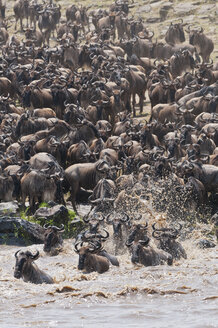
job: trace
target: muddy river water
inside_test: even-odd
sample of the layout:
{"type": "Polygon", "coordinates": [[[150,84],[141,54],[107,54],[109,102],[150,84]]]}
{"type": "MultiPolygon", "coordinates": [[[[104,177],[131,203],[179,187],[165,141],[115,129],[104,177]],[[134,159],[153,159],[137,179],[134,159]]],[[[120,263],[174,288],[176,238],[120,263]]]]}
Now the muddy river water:
{"type": "Polygon", "coordinates": [[[128,252],[118,257],[120,261],[120,267],[111,266],[109,271],[101,275],[97,273],[86,274],[77,270],[78,256],[74,251],[73,240],[64,240],[64,252],[60,255],[52,257],[45,255],[42,249],[43,245],[33,245],[27,248],[33,252],[38,249],[42,256],[35,262],[39,267],[51,275],[57,282],[53,285],[36,285],[18,280],[13,277],[13,273],[15,262],[14,254],[18,247],[5,245],[0,247],[0,291],[1,295],[0,308],[0,328],[27,327],[101,327],[158,327],[194,327],[198,328],[213,327],[218,327],[218,248],[201,250],[196,247],[194,240],[189,239],[183,243],[189,259],[176,262],[171,266],[164,265],[153,267],[146,267],[132,264],[128,252]]]}

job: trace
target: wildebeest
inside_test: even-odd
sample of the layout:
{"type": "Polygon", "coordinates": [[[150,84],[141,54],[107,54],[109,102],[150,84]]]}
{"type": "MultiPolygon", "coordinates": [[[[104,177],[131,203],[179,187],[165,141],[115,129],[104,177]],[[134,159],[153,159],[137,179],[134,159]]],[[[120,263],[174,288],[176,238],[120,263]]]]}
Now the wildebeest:
{"type": "Polygon", "coordinates": [[[124,236],[128,229],[128,223],[130,219],[130,217],[125,213],[122,214],[124,215],[120,215],[116,214],[116,217],[114,214],[113,218],[111,218],[111,214],[108,215],[106,219],[106,221],[108,224],[112,224],[113,228],[113,239],[115,246],[115,255],[122,253],[124,245],[124,236]],[[124,230],[123,228],[124,226],[124,230]]]}
{"type": "Polygon", "coordinates": [[[62,249],[63,241],[61,234],[65,231],[63,223],[60,228],[53,226],[44,225],[45,232],[44,237],[44,245],[43,250],[47,253],[51,253],[49,254],[54,255],[58,254],[61,249],[62,249]]]}
{"type": "Polygon", "coordinates": [[[136,242],[132,241],[131,243],[126,243],[126,246],[129,247],[132,255],[131,258],[132,263],[139,263],[144,265],[145,266],[154,266],[162,264],[164,264],[166,261],[168,265],[172,265],[173,261],[173,260],[172,256],[168,253],[164,251],[157,251],[155,250],[150,246],[148,244],[150,240],[147,236],[144,240],[140,240],[136,242]]]}
{"type": "Polygon", "coordinates": [[[0,175],[0,201],[11,201],[13,199],[14,185],[13,178],[7,174],[4,174],[0,175]]]}
{"type": "Polygon", "coordinates": [[[180,231],[182,227],[180,223],[178,229],[174,228],[161,228],[157,229],[153,223],[152,227],[154,231],[153,230],[152,236],[156,239],[158,240],[158,248],[159,248],[167,252],[172,255],[173,259],[179,259],[182,257],[187,260],[187,255],[184,249],[180,243],[174,240],[178,238],[179,234],[180,231]]]}
{"type": "Polygon", "coordinates": [[[75,203],[76,195],[79,190],[81,187],[85,189],[93,189],[96,185],[99,180],[109,174],[110,168],[107,162],[103,160],[98,160],[97,162],[93,163],[81,163],[72,165],[65,170],[65,177],[68,184],[71,188],[71,200],[74,210],[77,212],[75,203]]]}
{"type": "Polygon", "coordinates": [[[23,207],[25,204],[26,197],[29,197],[29,201],[30,207],[33,211],[37,199],[39,203],[42,202],[55,201],[56,197],[57,187],[54,174],[53,176],[48,175],[41,171],[33,170],[28,173],[25,174],[21,179],[21,195],[23,207]]]}
{"type": "Polygon", "coordinates": [[[81,270],[86,269],[84,270],[88,273],[95,271],[99,273],[103,273],[109,270],[109,261],[103,256],[93,254],[100,246],[97,247],[94,243],[90,243],[92,244],[88,246],[83,246],[83,243],[79,243],[81,242],[75,244],[75,251],[79,254],[79,258],[78,269],[81,270]],[[80,249],[78,249],[79,244],[80,245],[80,249]]]}
{"type": "Polygon", "coordinates": [[[38,250],[34,256],[30,251],[20,252],[20,250],[18,250],[15,254],[16,261],[14,273],[14,277],[18,279],[22,277],[25,282],[29,282],[37,284],[40,284],[45,283],[50,284],[54,283],[53,279],[46,273],[38,268],[36,264],[33,261],[37,260],[39,257],[39,252],[38,250]]]}
{"type": "Polygon", "coordinates": [[[189,33],[189,40],[190,44],[196,47],[198,52],[202,57],[203,61],[204,62],[208,63],[209,61],[210,55],[212,52],[214,48],[214,46],[213,41],[206,36],[203,32],[203,28],[190,30],[190,25],[189,28],[187,32],[189,33]]]}
{"type": "Polygon", "coordinates": [[[180,43],[185,41],[185,37],[182,23],[184,22],[181,19],[181,23],[179,23],[173,24],[172,21],[166,33],[165,40],[168,43],[172,45],[177,44],[175,43],[180,43]]]}
{"type": "Polygon", "coordinates": [[[23,21],[22,23],[23,18],[26,18],[27,20],[27,25],[28,27],[28,22],[29,8],[29,4],[28,0],[17,0],[13,8],[15,16],[16,23],[15,24],[15,31],[17,28],[17,21],[20,20],[21,31],[22,29],[23,31],[23,21]]]}

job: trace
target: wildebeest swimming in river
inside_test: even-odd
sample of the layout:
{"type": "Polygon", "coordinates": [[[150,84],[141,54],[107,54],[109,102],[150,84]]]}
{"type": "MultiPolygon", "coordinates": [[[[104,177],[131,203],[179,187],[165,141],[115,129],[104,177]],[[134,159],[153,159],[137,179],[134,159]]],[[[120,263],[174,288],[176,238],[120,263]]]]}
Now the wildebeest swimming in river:
{"type": "Polygon", "coordinates": [[[53,279],[47,274],[43,271],[39,269],[35,263],[33,261],[37,260],[39,257],[39,252],[38,250],[34,256],[30,251],[22,252],[21,253],[19,249],[15,254],[16,261],[14,273],[14,277],[18,279],[22,278],[25,282],[30,282],[36,284],[41,284],[43,283],[50,284],[54,283],[53,279]]]}

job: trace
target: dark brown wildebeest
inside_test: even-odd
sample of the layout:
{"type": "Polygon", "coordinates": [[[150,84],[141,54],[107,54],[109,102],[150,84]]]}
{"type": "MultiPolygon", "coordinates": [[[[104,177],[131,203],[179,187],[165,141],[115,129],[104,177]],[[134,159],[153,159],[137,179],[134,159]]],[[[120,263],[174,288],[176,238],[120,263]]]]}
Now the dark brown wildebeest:
{"type": "Polygon", "coordinates": [[[70,165],[78,163],[88,163],[91,155],[91,153],[88,146],[84,140],[79,141],[81,142],[72,145],[68,148],[67,155],[67,161],[70,165]]]}
{"type": "MultiPolygon", "coordinates": [[[[138,242],[140,240],[145,240],[143,239],[147,238],[147,232],[148,224],[146,221],[146,224],[133,224],[130,229],[127,240],[127,244],[129,244],[133,242],[138,242]]],[[[141,217],[140,215],[139,220],[141,217]]]]}
{"type": "Polygon", "coordinates": [[[144,112],[143,111],[143,102],[145,98],[145,93],[147,86],[147,79],[144,73],[143,73],[139,71],[137,72],[130,68],[131,69],[128,69],[126,74],[126,78],[130,84],[130,92],[132,95],[133,115],[136,116],[136,111],[135,107],[136,101],[135,97],[137,93],[139,100],[140,113],[144,112]]]}
{"type": "Polygon", "coordinates": [[[33,114],[33,116],[37,117],[52,118],[56,117],[56,114],[54,110],[50,108],[36,108],[38,109],[34,109],[33,114]]]}
{"type": "Polygon", "coordinates": [[[29,200],[30,208],[33,209],[35,204],[35,202],[37,199],[39,203],[43,201],[43,202],[54,201],[56,200],[57,185],[56,184],[55,177],[51,175],[51,176],[44,173],[45,172],[33,170],[23,176],[21,180],[21,195],[23,207],[25,204],[26,197],[29,197],[29,200]]]}
{"type": "Polygon", "coordinates": [[[203,60],[203,62],[208,63],[209,61],[210,55],[212,52],[214,48],[214,44],[212,40],[207,37],[203,32],[203,28],[201,26],[200,29],[194,30],[190,30],[190,25],[189,28],[187,32],[189,33],[189,41],[191,45],[195,46],[198,52],[201,56],[203,60]]]}
{"type": "Polygon", "coordinates": [[[7,41],[9,37],[9,33],[8,33],[6,28],[5,27],[1,27],[0,30],[0,45],[6,44],[7,41]]]}
{"type": "Polygon", "coordinates": [[[40,47],[41,47],[41,46],[43,42],[43,33],[42,35],[41,31],[35,30],[31,28],[29,28],[25,30],[25,34],[26,40],[32,42],[30,43],[34,43],[35,46],[40,47]]]}
{"type": "Polygon", "coordinates": [[[6,96],[11,95],[9,96],[13,97],[15,93],[15,90],[12,83],[8,78],[4,77],[0,77],[0,95],[2,96],[6,96]]]}
{"type": "Polygon", "coordinates": [[[98,160],[97,162],[93,163],[81,163],[72,165],[65,170],[65,175],[66,181],[71,188],[71,201],[75,212],[77,212],[75,203],[76,195],[81,187],[85,189],[93,189],[96,185],[100,179],[109,174],[110,170],[108,163],[103,160],[98,160]]]}
{"type": "Polygon", "coordinates": [[[174,79],[175,78],[181,75],[182,73],[190,70],[193,70],[195,66],[195,62],[193,57],[191,53],[187,50],[183,50],[182,52],[178,52],[171,56],[169,60],[170,67],[170,71],[174,79]]]}
{"type": "Polygon", "coordinates": [[[130,220],[130,217],[125,213],[124,212],[122,216],[122,214],[114,216],[112,219],[111,216],[113,214],[109,214],[106,219],[106,221],[108,224],[112,224],[113,228],[113,241],[115,244],[115,255],[122,253],[124,246],[125,241],[124,240],[123,231],[123,227],[125,231],[125,235],[128,230],[128,224],[130,220]]]}
{"type": "Polygon", "coordinates": [[[34,88],[28,85],[27,87],[26,85],[23,95],[23,105],[24,107],[28,107],[32,106],[34,108],[43,108],[45,107],[54,108],[53,98],[52,93],[50,89],[35,87],[37,88],[34,88]]]}
{"type": "Polygon", "coordinates": [[[12,201],[13,199],[14,184],[13,179],[12,177],[5,173],[0,175],[0,201],[6,201],[4,202],[12,201]]]}
{"type": "Polygon", "coordinates": [[[181,18],[181,23],[179,23],[173,24],[172,21],[166,33],[165,37],[165,41],[169,44],[173,45],[177,43],[181,43],[185,41],[185,36],[182,23],[183,23],[183,20],[181,18]]]}
{"type": "Polygon", "coordinates": [[[178,229],[174,228],[161,228],[159,229],[155,228],[155,224],[153,224],[152,227],[154,231],[153,230],[152,236],[156,239],[158,240],[158,248],[159,248],[167,252],[172,255],[173,259],[179,259],[182,257],[187,260],[187,255],[184,249],[180,243],[175,241],[176,237],[177,239],[179,235],[179,233],[182,227],[180,223],[178,229]]]}
{"type": "Polygon", "coordinates": [[[39,254],[38,250],[34,256],[30,251],[20,252],[20,250],[18,250],[15,254],[16,261],[14,273],[14,277],[18,279],[22,277],[25,282],[29,282],[37,284],[47,283],[48,284],[53,284],[54,282],[52,278],[46,273],[38,268],[36,264],[33,261],[37,260],[39,258],[39,254]]]}
{"type": "Polygon", "coordinates": [[[62,250],[63,240],[61,234],[65,231],[63,223],[60,228],[53,226],[44,225],[45,232],[44,237],[44,246],[43,248],[44,252],[48,253],[51,255],[56,255],[62,250]]]}
{"type": "Polygon", "coordinates": [[[89,201],[94,205],[92,206],[106,202],[113,202],[115,198],[114,198],[116,187],[114,181],[108,179],[102,178],[104,179],[99,180],[96,186],[93,190],[93,192],[91,196],[89,197],[89,201]]]}
{"type": "Polygon", "coordinates": [[[86,269],[84,270],[88,273],[95,271],[99,273],[103,273],[109,270],[109,263],[108,259],[103,256],[98,255],[94,254],[100,246],[97,247],[96,244],[90,242],[91,245],[87,246],[83,246],[83,242],[81,243],[79,242],[75,244],[75,252],[79,254],[79,258],[78,269],[81,270],[86,269]],[[80,245],[80,249],[78,249],[79,243],[80,245]]]}
{"type": "Polygon", "coordinates": [[[15,16],[16,23],[15,24],[15,31],[17,28],[17,21],[20,20],[21,31],[22,29],[23,31],[23,23],[22,21],[25,17],[27,21],[27,27],[28,25],[29,6],[29,1],[27,0],[17,0],[15,3],[13,8],[15,16]]]}
{"type": "Polygon", "coordinates": [[[132,263],[139,263],[144,265],[145,266],[154,266],[162,264],[164,264],[166,261],[168,265],[172,265],[173,261],[172,255],[164,251],[157,251],[155,250],[150,246],[148,244],[150,240],[147,236],[144,240],[140,240],[136,242],[132,241],[131,243],[126,243],[126,247],[130,247],[132,256],[131,259],[132,263]]]}

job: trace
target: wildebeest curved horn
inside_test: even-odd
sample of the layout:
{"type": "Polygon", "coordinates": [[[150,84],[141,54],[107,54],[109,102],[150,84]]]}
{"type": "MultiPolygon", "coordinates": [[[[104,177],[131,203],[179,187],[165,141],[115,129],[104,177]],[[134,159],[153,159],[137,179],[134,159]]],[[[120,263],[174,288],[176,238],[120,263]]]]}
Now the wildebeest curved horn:
{"type": "Polygon", "coordinates": [[[129,221],[130,219],[129,215],[126,213],[124,213],[124,215],[120,220],[120,221],[125,222],[129,221]]]}
{"type": "Polygon", "coordinates": [[[188,27],[188,30],[184,30],[188,33],[192,32],[190,30],[190,24],[188,27]]]}
{"type": "Polygon", "coordinates": [[[99,221],[103,221],[105,218],[105,216],[103,215],[101,215],[100,218],[98,218],[99,221]]]}
{"type": "Polygon", "coordinates": [[[16,252],[15,252],[14,256],[15,256],[16,259],[17,257],[18,252],[19,254],[20,249],[16,252]]]}
{"type": "Polygon", "coordinates": [[[182,224],[178,223],[179,227],[176,229],[174,230],[179,233],[180,232],[182,228],[182,224]]]}
{"type": "Polygon", "coordinates": [[[4,102],[4,100],[8,100],[10,95],[8,92],[8,95],[6,97],[2,96],[1,98],[4,102]]]}
{"type": "Polygon", "coordinates": [[[46,223],[47,224],[44,224],[43,228],[46,229],[51,228],[51,226],[50,225],[46,223]]]}
{"type": "Polygon", "coordinates": [[[201,25],[199,32],[199,33],[203,33],[204,30],[202,26],[201,25]]]}
{"type": "Polygon", "coordinates": [[[101,238],[106,239],[109,237],[109,232],[105,229],[102,230],[106,233],[106,236],[103,236],[101,233],[100,236],[101,238]]]}
{"type": "Polygon", "coordinates": [[[151,225],[153,226],[152,227],[154,231],[161,231],[158,229],[156,229],[155,225],[157,224],[155,223],[151,225]]]}
{"type": "Polygon", "coordinates": [[[148,236],[146,240],[140,240],[137,242],[144,246],[148,245],[148,244],[150,240],[150,239],[148,236]]]}
{"type": "Polygon", "coordinates": [[[71,104],[67,103],[67,100],[64,101],[64,106],[66,107],[71,104]]]}
{"type": "Polygon", "coordinates": [[[89,56],[91,60],[93,60],[95,56],[98,57],[93,53],[92,52],[89,56]]]}
{"type": "Polygon", "coordinates": [[[93,243],[94,242],[89,242],[90,245],[94,247],[92,248],[89,247],[89,251],[92,252],[96,252],[101,246],[101,245],[93,243]]]}
{"type": "MultiPolygon", "coordinates": [[[[143,228],[143,229],[147,229],[148,225],[148,224],[147,220],[146,223],[144,227],[143,228]]],[[[142,215],[139,216],[141,216],[140,218],[141,220],[142,215]]]]}
{"type": "Polygon", "coordinates": [[[148,32],[152,34],[150,35],[149,33],[148,38],[150,39],[154,36],[154,32],[152,31],[148,32]]]}
{"type": "Polygon", "coordinates": [[[36,260],[37,259],[39,255],[39,252],[38,249],[35,255],[31,254],[30,257],[31,259],[36,260]]]}
{"type": "Polygon", "coordinates": [[[79,243],[81,248],[83,244],[83,242],[81,243],[82,242],[77,242],[74,246],[74,248],[75,252],[79,253],[78,247],[79,243]]]}
{"type": "Polygon", "coordinates": [[[87,217],[87,219],[84,215],[83,220],[85,223],[89,223],[90,218],[87,217]]]}
{"type": "Polygon", "coordinates": [[[161,231],[157,230],[159,231],[156,230],[152,232],[152,237],[158,240],[161,239],[161,231]]]}
{"type": "Polygon", "coordinates": [[[106,218],[106,222],[109,224],[112,224],[112,220],[110,218],[112,214],[108,214],[106,218]]]}
{"type": "Polygon", "coordinates": [[[101,202],[102,202],[102,198],[100,198],[93,200],[88,200],[93,204],[97,204],[101,202]]]}
{"type": "Polygon", "coordinates": [[[61,227],[59,228],[56,226],[52,226],[52,230],[53,229],[56,231],[63,232],[65,230],[64,225],[65,224],[61,224],[61,227]]]}
{"type": "Polygon", "coordinates": [[[133,243],[133,241],[128,243],[128,241],[124,244],[128,247],[130,247],[133,243]]]}

